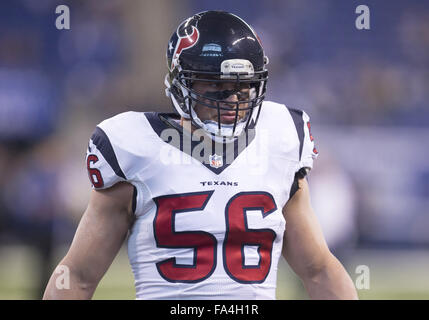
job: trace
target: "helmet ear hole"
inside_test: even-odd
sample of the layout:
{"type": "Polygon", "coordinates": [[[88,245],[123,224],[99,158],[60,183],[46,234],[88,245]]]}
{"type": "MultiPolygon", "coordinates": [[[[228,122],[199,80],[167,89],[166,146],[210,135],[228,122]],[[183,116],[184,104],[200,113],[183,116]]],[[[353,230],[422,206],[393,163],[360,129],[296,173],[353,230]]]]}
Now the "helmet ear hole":
{"type": "Polygon", "coordinates": [[[269,58],[266,56],[264,56],[264,64],[267,65],[269,64],[269,58]]]}

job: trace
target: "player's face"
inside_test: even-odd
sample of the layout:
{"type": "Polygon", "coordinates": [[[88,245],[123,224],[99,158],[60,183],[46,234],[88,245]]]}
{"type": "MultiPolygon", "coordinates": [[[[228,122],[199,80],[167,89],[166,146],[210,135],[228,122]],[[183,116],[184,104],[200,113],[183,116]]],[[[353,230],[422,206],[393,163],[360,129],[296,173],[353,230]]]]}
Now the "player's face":
{"type": "MultiPolygon", "coordinates": [[[[236,112],[235,110],[237,101],[245,101],[249,99],[249,94],[250,90],[248,84],[241,84],[237,91],[236,82],[218,82],[198,81],[194,81],[192,89],[199,94],[214,97],[213,93],[220,92],[224,92],[223,102],[219,103],[220,111],[220,122],[223,124],[233,124],[235,120],[236,112]]],[[[215,106],[213,109],[202,104],[197,103],[194,109],[198,116],[203,122],[209,120],[218,122],[218,111],[215,102],[208,99],[203,99],[199,97],[204,103],[215,106]]],[[[248,110],[238,110],[237,122],[238,122],[245,117],[248,110]]],[[[239,103],[239,109],[248,108],[248,103],[239,103]]]]}

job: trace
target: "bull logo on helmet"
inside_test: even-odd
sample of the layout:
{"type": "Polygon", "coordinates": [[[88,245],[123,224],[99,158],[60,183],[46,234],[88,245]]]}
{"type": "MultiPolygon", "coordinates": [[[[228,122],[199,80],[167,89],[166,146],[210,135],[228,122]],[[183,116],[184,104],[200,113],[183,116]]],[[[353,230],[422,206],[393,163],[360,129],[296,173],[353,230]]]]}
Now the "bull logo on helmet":
{"type": "Polygon", "coordinates": [[[199,33],[198,29],[194,26],[190,26],[192,31],[189,35],[188,29],[184,29],[185,36],[180,36],[178,31],[176,32],[178,39],[173,53],[171,62],[170,71],[174,69],[177,65],[178,64],[178,60],[182,51],[190,48],[194,46],[198,41],[199,37],[199,33]]]}

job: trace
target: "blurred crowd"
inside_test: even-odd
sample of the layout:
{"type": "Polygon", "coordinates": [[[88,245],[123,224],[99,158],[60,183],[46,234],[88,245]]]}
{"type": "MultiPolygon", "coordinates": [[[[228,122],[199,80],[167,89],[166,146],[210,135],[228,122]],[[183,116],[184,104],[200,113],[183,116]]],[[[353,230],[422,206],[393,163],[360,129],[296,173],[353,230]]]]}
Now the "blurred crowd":
{"type": "MultiPolygon", "coordinates": [[[[429,128],[429,3],[416,0],[388,2],[366,1],[371,11],[370,30],[357,30],[355,25],[357,1],[248,1],[244,2],[195,0],[179,1],[101,1],[15,0],[0,3],[0,244],[22,243],[36,247],[47,274],[42,275],[41,288],[52,270],[50,259],[54,245],[70,243],[77,223],[87,203],[90,187],[85,171],[84,156],[88,140],[97,123],[108,117],[127,110],[146,111],[172,111],[164,95],[163,80],[166,71],[165,52],[170,35],[184,18],[206,9],[221,9],[238,14],[256,29],[270,59],[268,99],[306,110],[312,118],[313,133],[317,140],[317,127],[395,126],[429,128]],[[71,16],[71,30],[57,30],[55,26],[55,7],[60,4],[69,4],[71,16]]],[[[324,157],[321,149],[320,173],[314,176],[315,202],[321,221],[334,248],[360,239],[355,227],[359,208],[360,190],[344,168],[335,165],[335,153],[324,157]],[[330,202],[328,193],[339,195],[343,202],[330,202]]]]}

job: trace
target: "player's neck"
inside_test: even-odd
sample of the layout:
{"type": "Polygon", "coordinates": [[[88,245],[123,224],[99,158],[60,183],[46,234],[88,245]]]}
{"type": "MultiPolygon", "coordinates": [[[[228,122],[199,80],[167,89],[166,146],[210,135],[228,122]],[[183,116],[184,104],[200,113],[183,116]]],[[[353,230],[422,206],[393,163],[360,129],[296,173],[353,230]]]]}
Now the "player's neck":
{"type": "MultiPolygon", "coordinates": [[[[191,120],[181,117],[180,121],[180,125],[182,126],[184,132],[186,132],[192,136],[195,131],[198,130],[198,127],[197,127],[193,124],[191,120]]],[[[201,131],[203,132],[205,137],[211,140],[212,138],[204,130],[200,129],[199,131],[201,132],[201,131]]],[[[200,137],[200,135],[197,136],[200,137]]]]}
{"type": "Polygon", "coordinates": [[[197,129],[192,123],[191,121],[182,117],[181,117],[180,121],[180,125],[186,130],[190,133],[197,129]]]}

